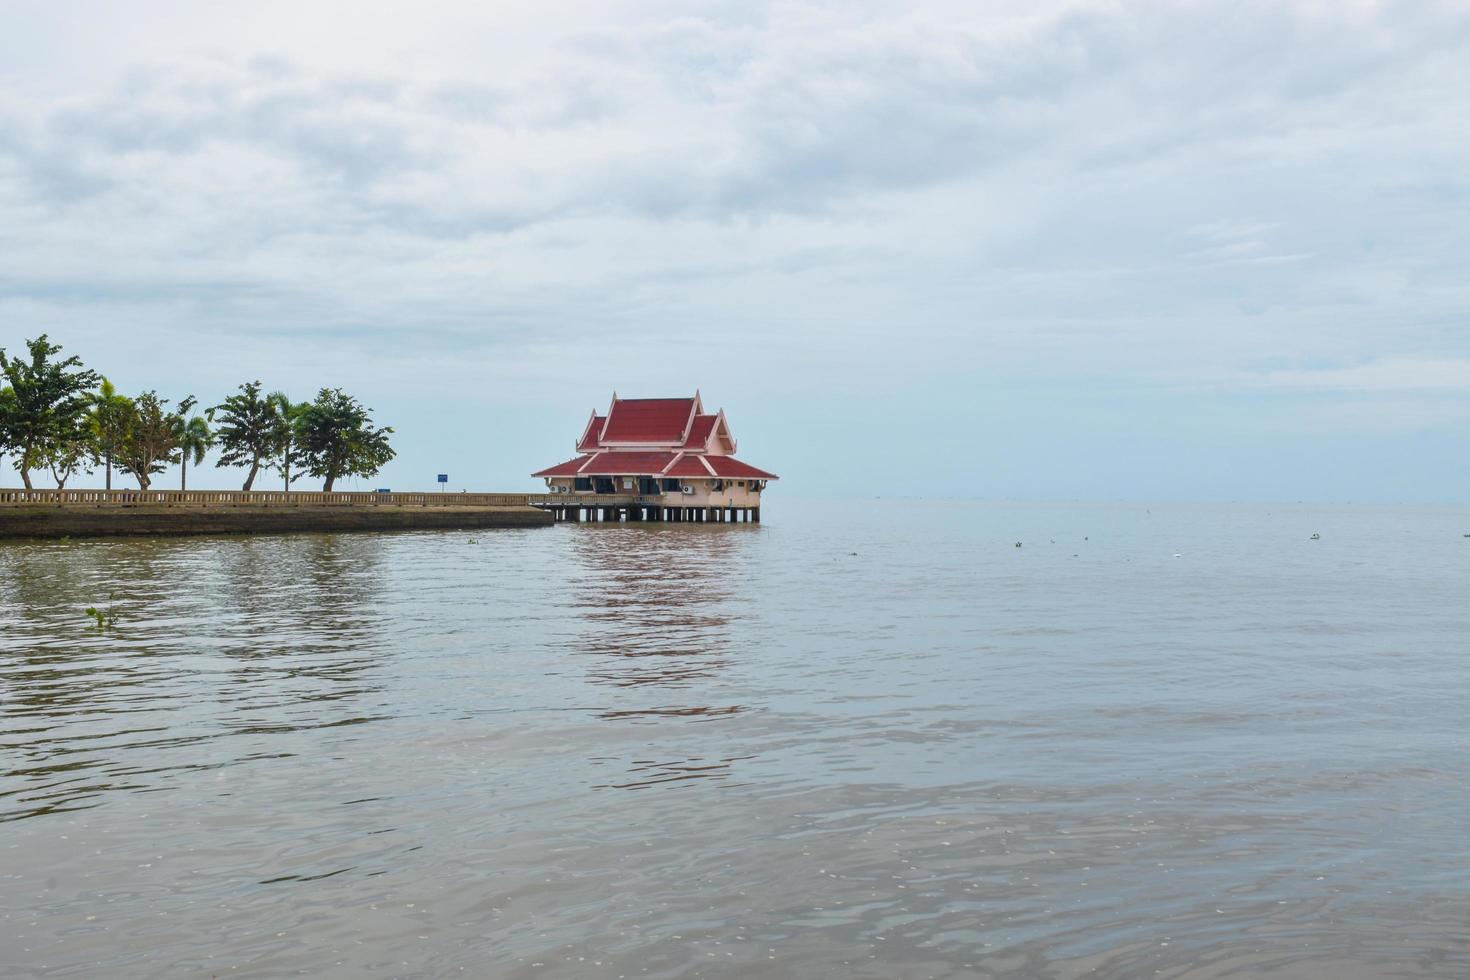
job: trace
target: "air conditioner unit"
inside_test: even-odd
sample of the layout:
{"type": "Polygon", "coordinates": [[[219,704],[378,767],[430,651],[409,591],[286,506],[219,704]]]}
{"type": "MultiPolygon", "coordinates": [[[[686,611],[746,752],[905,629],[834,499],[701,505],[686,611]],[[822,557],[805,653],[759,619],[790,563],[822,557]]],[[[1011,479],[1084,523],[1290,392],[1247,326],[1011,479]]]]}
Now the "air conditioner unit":
{"type": "Polygon", "coordinates": [[[695,491],[693,487],[689,485],[684,485],[680,488],[682,494],[687,495],[693,495],[695,491]]]}

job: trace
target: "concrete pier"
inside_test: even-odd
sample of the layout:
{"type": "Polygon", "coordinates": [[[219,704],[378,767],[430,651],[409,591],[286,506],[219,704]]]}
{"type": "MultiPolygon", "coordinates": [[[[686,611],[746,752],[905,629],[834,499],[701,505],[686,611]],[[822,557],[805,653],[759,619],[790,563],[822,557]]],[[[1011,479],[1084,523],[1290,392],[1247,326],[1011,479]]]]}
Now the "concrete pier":
{"type": "Polygon", "coordinates": [[[531,504],[526,494],[409,494],[201,491],[108,491],[0,490],[0,538],[162,535],[254,534],[323,531],[520,528],[552,525],[553,515],[531,504]]]}
{"type": "Polygon", "coordinates": [[[716,523],[759,523],[759,506],[670,506],[663,496],[591,494],[522,494],[307,492],[258,491],[0,490],[0,538],[136,535],[268,533],[311,531],[525,527],[565,522],[716,523]]]}

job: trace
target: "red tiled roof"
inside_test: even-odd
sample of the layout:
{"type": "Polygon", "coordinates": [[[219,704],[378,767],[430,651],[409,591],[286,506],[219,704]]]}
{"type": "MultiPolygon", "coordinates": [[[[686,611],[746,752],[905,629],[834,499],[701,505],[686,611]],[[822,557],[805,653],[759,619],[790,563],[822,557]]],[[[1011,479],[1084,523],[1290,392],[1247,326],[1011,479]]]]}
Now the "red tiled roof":
{"type": "Polygon", "coordinates": [[[606,419],[606,416],[596,415],[592,420],[583,438],[577,446],[578,452],[588,452],[595,451],[599,444],[599,436],[606,419]]]}
{"type": "Polygon", "coordinates": [[[683,454],[663,475],[670,477],[699,477],[708,478],[710,474],[701,461],[701,457],[693,454],[683,454]]]}
{"type": "Polygon", "coordinates": [[[719,477],[730,478],[779,479],[776,475],[759,469],[743,462],[732,456],[704,456],[705,460],[719,477]]]}
{"type": "Polygon", "coordinates": [[[690,449],[703,449],[708,441],[715,424],[718,419],[718,415],[696,415],[688,436],[683,444],[683,448],[690,449]]]}
{"type": "Polygon", "coordinates": [[[579,472],[581,476],[597,475],[654,476],[659,475],[673,461],[675,454],[671,452],[654,452],[620,451],[598,453],[586,467],[579,472]]]}
{"type": "Polygon", "coordinates": [[[636,399],[618,400],[613,403],[602,439],[602,444],[621,443],[667,444],[671,447],[680,445],[695,407],[695,398],[679,398],[675,399],[636,399]]]}
{"type": "Polygon", "coordinates": [[[558,477],[575,476],[581,466],[593,457],[587,455],[583,455],[532,474],[533,477],[558,477]]]}

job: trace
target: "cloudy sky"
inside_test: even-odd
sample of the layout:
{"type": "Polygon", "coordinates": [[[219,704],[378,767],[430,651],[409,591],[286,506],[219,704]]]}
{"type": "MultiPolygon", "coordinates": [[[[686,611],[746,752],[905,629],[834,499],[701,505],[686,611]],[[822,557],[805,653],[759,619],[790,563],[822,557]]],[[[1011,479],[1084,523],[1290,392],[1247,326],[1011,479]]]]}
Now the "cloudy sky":
{"type": "MultiPolygon", "coordinates": [[[[780,493],[1121,499],[1470,500],[1470,14],[1465,4],[1320,2],[660,3],[11,3],[0,9],[0,346],[13,350],[43,330],[122,387],[215,401],[251,378],[305,399],[323,384],[348,388],[397,429],[398,461],[361,487],[427,488],[445,470],[455,489],[534,489],[527,472],[566,458],[588,412],[610,398],[701,393],[730,416],[745,459],[781,473],[780,493]]],[[[199,483],[230,486],[232,471],[209,470],[199,483]]]]}

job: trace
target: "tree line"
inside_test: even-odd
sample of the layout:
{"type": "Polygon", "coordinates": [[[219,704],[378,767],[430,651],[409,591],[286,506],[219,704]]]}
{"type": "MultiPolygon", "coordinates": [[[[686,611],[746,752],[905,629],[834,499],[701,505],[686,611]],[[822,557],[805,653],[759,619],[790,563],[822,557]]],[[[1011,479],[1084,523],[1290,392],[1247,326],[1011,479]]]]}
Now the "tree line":
{"type": "Polygon", "coordinates": [[[249,468],[242,490],[250,491],[262,472],[280,472],[285,490],[305,475],[323,480],[322,491],[331,491],[339,477],[371,477],[396,455],[389,443],[392,427],[374,427],[370,410],[339,388],[322,388],[314,401],[295,403],[282,392],[263,393],[260,381],[246,383],[216,406],[200,409],[194,396],[185,397],[172,407],[152,389],[133,397],[120,394],[106,378],[87,368],[74,356],[59,358],[62,350],[44,335],[26,342],[28,356],[10,356],[0,347],[0,454],[10,454],[26,489],[32,489],[32,472],[49,472],[60,490],[77,474],[104,467],[109,491],[114,469],[135,477],[140,490],[150,489],[153,477],[175,463],[181,465],[181,489],[187,489],[188,465],[200,466],[211,447],[221,450],[216,465],[249,468]]]}

